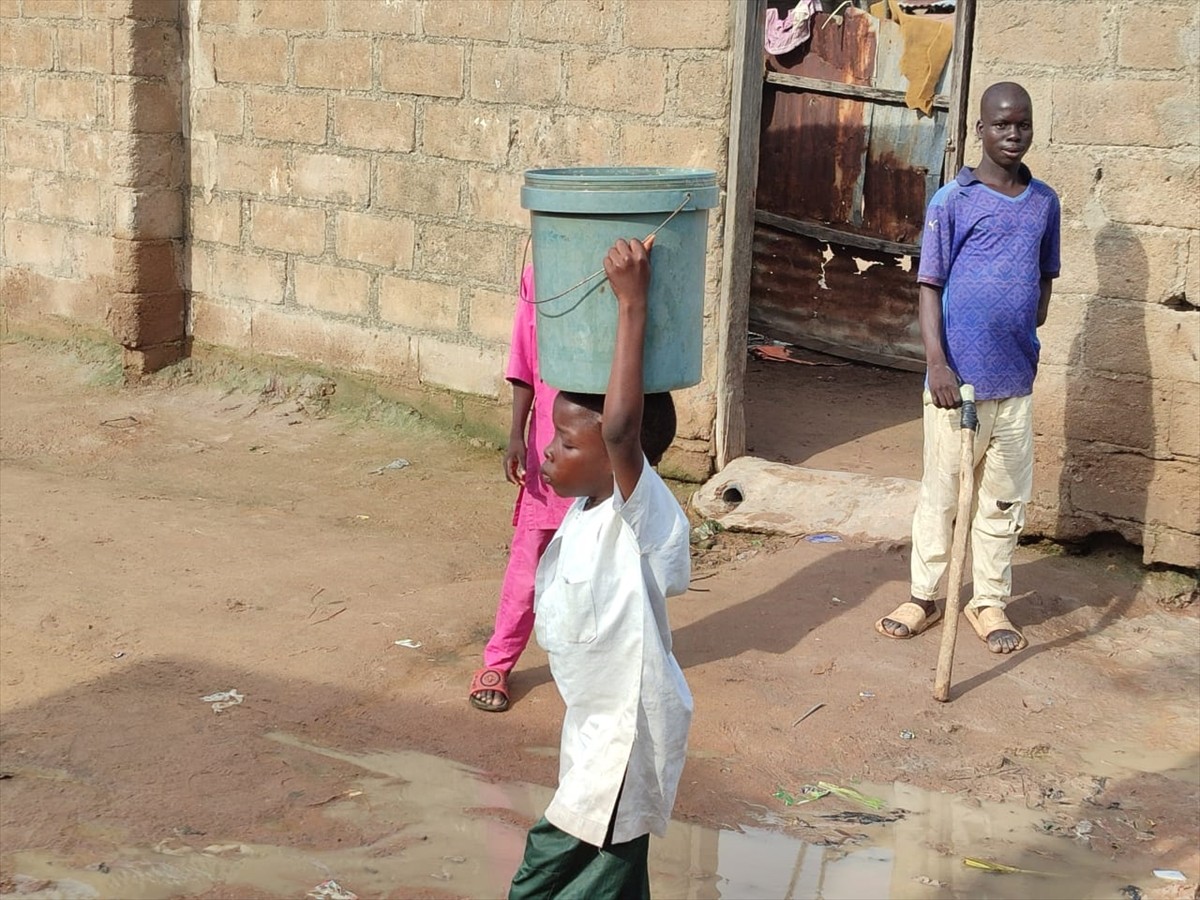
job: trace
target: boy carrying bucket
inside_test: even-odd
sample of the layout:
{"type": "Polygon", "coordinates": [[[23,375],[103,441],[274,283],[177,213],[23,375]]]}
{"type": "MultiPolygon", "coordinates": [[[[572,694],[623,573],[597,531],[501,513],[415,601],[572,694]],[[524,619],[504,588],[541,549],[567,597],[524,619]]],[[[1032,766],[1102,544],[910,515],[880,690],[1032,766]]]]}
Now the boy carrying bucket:
{"type": "Polygon", "coordinates": [[[559,786],[543,817],[529,831],[525,854],[510,888],[509,898],[648,898],[648,835],[665,833],[685,758],[693,699],[674,656],[664,600],[687,591],[690,576],[689,527],[679,503],[651,466],[675,438],[675,416],[670,394],[643,395],[650,242],[618,240],[605,257],[604,268],[617,303],[616,341],[605,395],[559,393],[553,407],[554,436],[546,452],[541,476],[562,497],[576,497],[537,570],[535,630],[566,708],[562,732],[559,786]]]}

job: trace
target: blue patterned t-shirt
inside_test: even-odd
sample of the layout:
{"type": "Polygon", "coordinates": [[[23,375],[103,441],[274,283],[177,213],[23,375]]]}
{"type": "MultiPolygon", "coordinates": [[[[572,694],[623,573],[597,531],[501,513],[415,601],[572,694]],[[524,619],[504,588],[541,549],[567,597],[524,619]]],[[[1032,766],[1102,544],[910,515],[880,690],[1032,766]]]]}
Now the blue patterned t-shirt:
{"type": "Polygon", "coordinates": [[[1060,203],[1054,190],[1030,175],[1028,186],[1019,196],[1009,197],[981,183],[970,168],[964,167],[953,181],[938,189],[928,206],[917,282],[943,288],[942,301],[943,341],[948,363],[963,382],[973,384],[978,400],[1024,396],[1031,393],[1041,347],[1036,334],[1041,279],[1058,277],[1060,266],[1060,203]]]}

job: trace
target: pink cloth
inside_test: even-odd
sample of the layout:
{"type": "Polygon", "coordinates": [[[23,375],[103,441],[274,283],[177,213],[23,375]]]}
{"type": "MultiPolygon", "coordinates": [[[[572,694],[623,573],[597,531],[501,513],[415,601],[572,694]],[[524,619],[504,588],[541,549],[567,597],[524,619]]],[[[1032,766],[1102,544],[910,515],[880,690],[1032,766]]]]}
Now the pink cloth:
{"type": "Polygon", "coordinates": [[[529,641],[533,628],[534,581],[538,562],[573,501],[557,495],[542,482],[540,475],[544,453],[554,434],[552,411],[556,390],[540,380],[537,356],[536,327],[532,266],[527,266],[522,275],[506,378],[530,385],[535,393],[527,429],[525,486],[519,491],[514,512],[514,533],[496,615],[494,632],[485,649],[484,665],[507,672],[513,668],[529,641]]]}
{"type": "Polygon", "coordinates": [[[519,507],[496,615],[493,634],[486,645],[483,658],[485,666],[508,672],[513,668],[527,645],[534,627],[534,601],[536,569],[541,557],[557,530],[538,528],[529,523],[525,507],[519,507]]]}
{"type": "Polygon", "coordinates": [[[816,0],[799,0],[796,6],[781,18],[777,10],[772,8],[766,10],[764,41],[766,51],[773,55],[781,55],[795,49],[811,37],[811,21],[816,11],[816,0]]]}
{"type": "MultiPolygon", "coordinates": [[[[557,530],[573,498],[561,498],[543,483],[540,476],[544,453],[554,434],[552,411],[557,390],[540,380],[537,353],[536,322],[536,305],[531,302],[534,298],[533,273],[532,266],[526,266],[521,278],[520,293],[515,314],[506,378],[530,385],[534,392],[533,406],[527,428],[526,444],[527,448],[525,485],[517,497],[517,509],[528,518],[531,527],[557,530]]],[[[518,518],[514,512],[514,525],[518,518]]]]}

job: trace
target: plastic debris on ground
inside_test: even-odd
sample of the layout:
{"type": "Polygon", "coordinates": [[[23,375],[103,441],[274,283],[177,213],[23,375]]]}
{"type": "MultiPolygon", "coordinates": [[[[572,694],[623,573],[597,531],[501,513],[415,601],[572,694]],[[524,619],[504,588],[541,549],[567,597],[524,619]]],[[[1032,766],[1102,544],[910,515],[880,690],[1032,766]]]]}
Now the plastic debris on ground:
{"type": "Polygon", "coordinates": [[[1183,882],[1187,880],[1186,876],[1182,872],[1175,870],[1155,869],[1152,874],[1157,878],[1170,881],[1183,882]]]}
{"type": "Polygon", "coordinates": [[[819,800],[832,794],[846,800],[854,801],[875,810],[884,809],[885,803],[882,799],[869,796],[851,788],[846,788],[822,781],[814,785],[805,785],[801,790],[799,796],[794,795],[780,787],[772,794],[775,798],[780,800],[787,806],[795,806],[819,800]]]}
{"type": "Polygon", "coordinates": [[[889,824],[906,818],[906,811],[898,810],[882,814],[853,811],[846,811],[830,814],[823,814],[819,818],[828,821],[844,822],[868,826],[875,825],[889,824]]]}
{"type": "Polygon", "coordinates": [[[964,866],[995,874],[1021,874],[1051,877],[1053,873],[1024,869],[978,858],[966,857],[962,861],[964,866]]]}
{"type": "Polygon", "coordinates": [[[1144,895],[1140,888],[1131,884],[1120,888],[1119,893],[1124,900],[1143,900],[1144,895]]]}
{"type": "Polygon", "coordinates": [[[711,541],[719,533],[725,530],[724,526],[714,520],[708,519],[692,529],[690,539],[691,544],[698,544],[707,541],[711,541]]]}
{"type": "Polygon", "coordinates": [[[422,642],[411,639],[403,639],[394,641],[394,645],[410,649],[419,649],[423,646],[422,642]]]}
{"type": "Polygon", "coordinates": [[[359,900],[358,895],[344,888],[335,880],[330,879],[315,886],[306,896],[307,900],[359,900]]]}
{"type": "Polygon", "coordinates": [[[835,543],[839,543],[843,541],[839,535],[831,533],[819,533],[806,536],[804,539],[806,542],[818,544],[835,543]]]}
{"type": "Polygon", "coordinates": [[[397,458],[389,463],[371,471],[367,474],[374,475],[380,475],[389,470],[398,470],[406,468],[410,466],[410,462],[402,458],[397,458]]]}
{"type": "Polygon", "coordinates": [[[816,704],[812,707],[795,721],[792,723],[792,727],[797,726],[807,718],[825,706],[824,701],[816,704]]]}
{"type": "Polygon", "coordinates": [[[915,733],[910,730],[904,730],[900,732],[900,737],[905,740],[912,740],[916,737],[915,733]]]}
{"type": "Polygon", "coordinates": [[[859,697],[865,699],[872,699],[875,697],[875,693],[871,691],[859,691],[859,697]]]}
{"type": "Polygon", "coordinates": [[[911,878],[915,882],[933,887],[943,888],[948,886],[946,882],[934,879],[928,876],[921,875],[911,878]]]}
{"type": "Polygon", "coordinates": [[[245,697],[235,689],[229,689],[231,690],[212,693],[201,698],[202,702],[210,703],[214,713],[219,713],[226,709],[240,704],[244,701],[245,697]]]}

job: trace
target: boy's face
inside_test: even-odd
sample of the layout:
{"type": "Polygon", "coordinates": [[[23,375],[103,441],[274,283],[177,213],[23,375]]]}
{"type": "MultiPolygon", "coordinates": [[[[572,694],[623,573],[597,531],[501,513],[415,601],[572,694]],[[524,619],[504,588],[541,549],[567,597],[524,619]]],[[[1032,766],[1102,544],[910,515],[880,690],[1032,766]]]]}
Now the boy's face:
{"type": "Polygon", "coordinates": [[[613,484],[613,473],[601,432],[599,415],[566,399],[561,394],[556,397],[552,412],[555,435],[545,452],[541,478],[559,495],[565,497],[589,497],[601,499],[611,495],[613,484]]]}
{"type": "Polygon", "coordinates": [[[1032,115],[1031,106],[1026,97],[1013,93],[1002,93],[984,103],[975,131],[982,141],[984,153],[993,163],[1008,170],[1018,165],[1030,147],[1033,135],[1032,115]]]}

